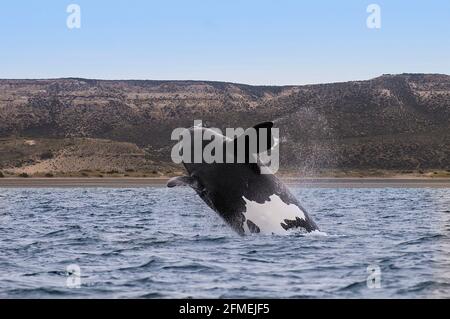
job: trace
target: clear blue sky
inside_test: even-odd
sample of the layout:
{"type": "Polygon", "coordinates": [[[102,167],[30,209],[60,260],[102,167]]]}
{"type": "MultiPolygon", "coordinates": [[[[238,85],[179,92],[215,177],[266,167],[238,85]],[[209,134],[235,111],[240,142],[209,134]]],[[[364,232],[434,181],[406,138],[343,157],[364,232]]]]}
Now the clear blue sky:
{"type": "Polygon", "coordinates": [[[2,3],[0,7],[0,78],[37,78],[78,77],[112,79],[189,79],[227,81],[254,84],[301,84],[366,79],[385,73],[426,72],[450,74],[450,0],[394,0],[379,1],[343,0],[313,0],[309,1],[257,0],[167,0],[161,1],[47,0],[33,1],[15,0],[2,3]],[[71,2],[81,6],[81,29],[68,29],[66,8],[71,2]],[[367,29],[367,5],[377,3],[381,8],[381,29],[367,29]]]}

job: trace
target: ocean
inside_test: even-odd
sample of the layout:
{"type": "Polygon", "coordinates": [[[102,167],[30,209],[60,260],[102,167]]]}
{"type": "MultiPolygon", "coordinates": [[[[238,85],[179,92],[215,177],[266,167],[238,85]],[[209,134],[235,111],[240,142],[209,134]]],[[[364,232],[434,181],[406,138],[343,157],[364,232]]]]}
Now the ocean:
{"type": "Polygon", "coordinates": [[[189,188],[170,189],[160,186],[133,188],[0,188],[0,297],[9,298],[437,298],[450,297],[450,188],[307,188],[291,184],[291,189],[322,231],[310,234],[291,231],[286,236],[264,235],[238,236],[189,188]]]}

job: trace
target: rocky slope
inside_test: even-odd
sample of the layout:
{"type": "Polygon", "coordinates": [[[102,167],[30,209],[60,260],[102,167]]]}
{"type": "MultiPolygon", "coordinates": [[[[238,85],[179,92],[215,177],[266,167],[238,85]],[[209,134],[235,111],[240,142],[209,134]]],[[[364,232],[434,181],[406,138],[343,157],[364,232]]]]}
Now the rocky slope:
{"type": "MultiPolygon", "coordinates": [[[[160,171],[169,166],[171,145],[170,134],[175,127],[192,126],[194,119],[201,119],[207,125],[221,128],[250,126],[260,121],[273,120],[280,129],[282,144],[280,152],[282,168],[293,171],[314,172],[325,170],[405,170],[450,169],[450,76],[435,74],[382,75],[372,80],[314,85],[272,87],[201,81],[116,81],[77,79],[31,80],[0,80],[0,138],[8,142],[0,143],[0,169],[6,170],[29,166],[29,159],[35,165],[42,161],[36,153],[32,156],[22,149],[13,161],[6,153],[5,145],[16,139],[45,139],[64,144],[67,139],[87,138],[111,141],[118,144],[108,153],[121,158],[114,167],[130,170],[122,156],[121,142],[132,143],[148,162],[142,164],[145,170],[160,171]]],[[[49,150],[63,156],[72,156],[70,150],[49,145],[49,150]]],[[[55,170],[69,169],[55,165],[55,170]]],[[[104,157],[100,151],[97,156],[104,157]]]]}

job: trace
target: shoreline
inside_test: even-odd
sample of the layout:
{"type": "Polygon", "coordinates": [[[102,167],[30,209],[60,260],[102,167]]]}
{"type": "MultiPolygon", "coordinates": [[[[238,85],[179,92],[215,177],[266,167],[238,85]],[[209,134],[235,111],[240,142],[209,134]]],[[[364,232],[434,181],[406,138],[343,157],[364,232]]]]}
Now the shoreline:
{"type": "MultiPolygon", "coordinates": [[[[0,179],[0,188],[85,188],[98,187],[121,188],[154,187],[158,187],[165,186],[170,177],[131,178],[125,177],[106,177],[102,178],[90,177],[86,178],[72,177],[65,177],[43,178],[39,177],[27,178],[6,177],[0,179]]],[[[377,187],[414,188],[432,187],[435,188],[450,188],[450,178],[432,178],[410,177],[362,177],[358,178],[338,177],[319,177],[315,178],[309,177],[280,177],[281,180],[287,184],[303,187],[318,188],[373,188],[377,187]]]]}

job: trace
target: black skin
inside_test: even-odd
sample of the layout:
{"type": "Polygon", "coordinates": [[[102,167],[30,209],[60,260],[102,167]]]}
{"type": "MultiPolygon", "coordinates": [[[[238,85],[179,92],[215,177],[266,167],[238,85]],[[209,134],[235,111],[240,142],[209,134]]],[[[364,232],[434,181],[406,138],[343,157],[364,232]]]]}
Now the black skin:
{"type": "MultiPolygon", "coordinates": [[[[304,212],[305,220],[298,218],[295,220],[285,220],[280,225],[287,230],[293,228],[302,228],[308,232],[318,230],[317,226],[297,200],[290,192],[284,184],[273,174],[261,174],[260,166],[256,163],[183,163],[189,176],[174,178],[168,182],[168,187],[172,187],[180,185],[186,185],[191,186],[210,208],[217,212],[225,221],[229,225],[240,235],[244,235],[244,229],[243,224],[245,220],[244,214],[246,207],[243,197],[261,204],[269,200],[269,197],[274,194],[280,197],[281,200],[287,204],[293,204],[297,206],[304,212]]],[[[249,220],[247,220],[247,225],[252,233],[256,233],[260,232],[259,227],[249,220]]]]}

